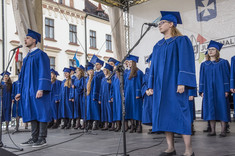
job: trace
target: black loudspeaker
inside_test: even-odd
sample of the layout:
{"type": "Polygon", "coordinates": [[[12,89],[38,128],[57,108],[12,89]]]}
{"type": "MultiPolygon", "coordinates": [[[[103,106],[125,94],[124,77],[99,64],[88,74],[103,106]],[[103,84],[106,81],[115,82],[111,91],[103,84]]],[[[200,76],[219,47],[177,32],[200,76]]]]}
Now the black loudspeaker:
{"type": "Polygon", "coordinates": [[[17,156],[17,155],[6,150],[0,147],[0,156],[17,156]]]}

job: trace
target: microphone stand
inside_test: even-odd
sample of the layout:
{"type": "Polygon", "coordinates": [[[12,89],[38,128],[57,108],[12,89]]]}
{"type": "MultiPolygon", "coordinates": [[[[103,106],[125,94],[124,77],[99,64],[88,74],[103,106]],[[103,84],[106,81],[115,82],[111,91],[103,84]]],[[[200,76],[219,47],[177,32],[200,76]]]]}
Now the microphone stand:
{"type": "Polygon", "coordinates": [[[128,52],[124,58],[122,60],[117,67],[113,72],[108,78],[108,80],[112,80],[111,79],[114,75],[116,72],[116,71],[120,72],[120,88],[121,92],[122,108],[122,127],[123,143],[123,156],[129,156],[129,154],[127,154],[126,149],[126,142],[125,125],[125,116],[126,112],[125,111],[124,90],[124,65],[123,67],[124,62],[126,59],[136,47],[140,42],[142,39],[147,33],[150,30],[151,26],[150,24],[143,34],[142,33],[139,39],[134,45],[128,52]]]}
{"type": "MultiPolygon", "coordinates": [[[[8,68],[12,60],[14,55],[15,55],[16,51],[16,48],[15,50],[14,48],[13,53],[10,60],[9,61],[7,66],[5,70],[4,69],[4,73],[0,83],[1,83],[0,86],[0,99],[1,97],[0,106],[0,147],[9,148],[7,149],[12,149],[20,151],[23,151],[23,148],[18,147],[13,141],[11,138],[10,138],[13,144],[17,147],[12,147],[5,145],[4,144],[2,141],[2,114],[3,110],[2,112],[3,104],[2,106],[3,102],[2,104],[3,98],[3,91],[4,85],[2,85],[2,81],[6,71],[7,71],[8,68]]],[[[10,135],[8,131],[9,137],[11,136],[10,135]]]]}

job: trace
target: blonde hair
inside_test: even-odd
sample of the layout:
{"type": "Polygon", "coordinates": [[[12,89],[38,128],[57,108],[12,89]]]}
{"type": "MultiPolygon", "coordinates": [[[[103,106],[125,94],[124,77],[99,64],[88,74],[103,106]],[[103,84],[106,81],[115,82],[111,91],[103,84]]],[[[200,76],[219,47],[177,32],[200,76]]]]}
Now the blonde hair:
{"type": "Polygon", "coordinates": [[[66,87],[70,88],[71,86],[71,78],[69,74],[68,80],[67,78],[64,84],[64,87],[66,87]]]}
{"type": "Polygon", "coordinates": [[[173,27],[171,29],[171,36],[174,37],[179,36],[183,36],[181,32],[173,25],[173,27]]]}
{"type": "Polygon", "coordinates": [[[93,71],[91,75],[89,75],[89,79],[87,85],[87,97],[90,93],[91,91],[91,83],[93,79],[94,75],[94,73],[93,71]]]}
{"type": "Polygon", "coordinates": [[[137,71],[140,69],[138,69],[135,61],[132,61],[131,71],[128,79],[131,80],[132,78],[137,76],[137,71]]]}
{"type": "MultiPolygon", "coordinates": [[[[215,56],[216,60],[214,61],[218,62],[220,58],[220,54],[218,50],[216,48],[216,55],[215,56]]],[[[206,61],[210,61],[211,60],[211,56],[210,58],[209,54],[207,54],[205,55],[206,61]]]]}
{"type": "Polygon", "coordinates": [[[77,77],[78,79],[82,79],[80,78],[84,77],[84,70],[80,68],[77,69],[81,72],[80,73],[77,77]]]}

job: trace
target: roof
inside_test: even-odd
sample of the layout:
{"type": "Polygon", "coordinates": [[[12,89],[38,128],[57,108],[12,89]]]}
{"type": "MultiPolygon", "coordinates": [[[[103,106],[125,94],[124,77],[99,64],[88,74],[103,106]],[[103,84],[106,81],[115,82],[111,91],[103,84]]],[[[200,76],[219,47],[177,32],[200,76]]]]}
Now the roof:
{"type": "MultiPolygon", "coordinates": [[[[96,1],[106,5],[110,6],[114,7],[112,6],[118,7],[122,9],[124,9],[126,6],[126,1],[128,0],[94,0],[96,1]]],[[[128,1],[130,2],[129,5],[130,7],[136,5],[140,4],[144,2],[148,1],[150,0],[131,0],[133,1],[128,1]]]]}

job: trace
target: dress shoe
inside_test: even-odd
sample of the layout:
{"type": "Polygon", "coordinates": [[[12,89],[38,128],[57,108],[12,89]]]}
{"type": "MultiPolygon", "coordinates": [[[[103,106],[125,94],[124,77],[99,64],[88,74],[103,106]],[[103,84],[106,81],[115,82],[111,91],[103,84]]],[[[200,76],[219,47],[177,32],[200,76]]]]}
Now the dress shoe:
{"type": "Polygon", "coordinates": [[[176,151],[175,150],[171,152],[163,152],[158,156],[171,156],[176,155],[176,151]]]}

